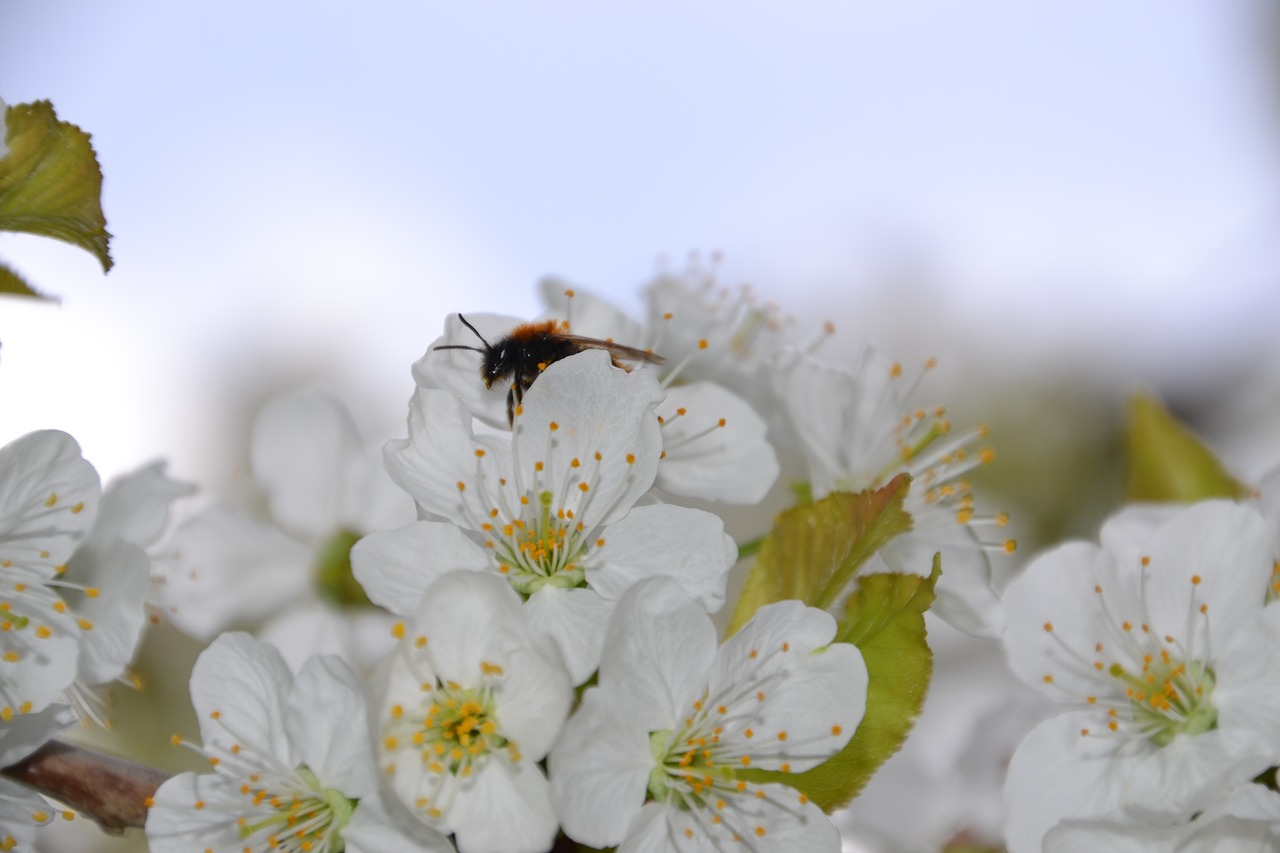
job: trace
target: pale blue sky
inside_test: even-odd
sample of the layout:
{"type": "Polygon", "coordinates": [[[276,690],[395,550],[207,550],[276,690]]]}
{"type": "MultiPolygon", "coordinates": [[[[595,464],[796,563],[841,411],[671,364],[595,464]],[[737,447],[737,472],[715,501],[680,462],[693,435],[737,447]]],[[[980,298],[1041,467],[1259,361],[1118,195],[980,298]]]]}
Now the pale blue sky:
{"type": "Polygon", "coordinates": [[[103,281],[89,257],[26,237],[0,237],[0,255],[65,300],[61,308],[0,305],[0,393],[7,402],[5,440],[35,426],[62,426],[80,437],[93,461],[114,472],[162,452],[199,467],[189,441],[217,441],[221,405],[260,372],[322,373],[400,404],[408,394],[408,369],[452,310],[536,311],[533,281],[552,272],[629,300],[660,254],[679,262],[690,249],[725,251],[725,282],[747,281],[806,320],[830,316],[849,334],[935,349],[984,345],[1009,362],[1079,357],[1083,365],[1131,359],[1135,373],[1173,374],[1246,353],[1273,335],[1280,152],[1259,47],[1265,2],[1137,0],[866,2],[209,3],[0,1],[0,96],[11,102],[51,97],[62,116],[92,132],[108,177],[104,194],[118,267],[103,281]],[[908,262],[932,283],[893,293],[878,288],[886,268],[908,262]]]}

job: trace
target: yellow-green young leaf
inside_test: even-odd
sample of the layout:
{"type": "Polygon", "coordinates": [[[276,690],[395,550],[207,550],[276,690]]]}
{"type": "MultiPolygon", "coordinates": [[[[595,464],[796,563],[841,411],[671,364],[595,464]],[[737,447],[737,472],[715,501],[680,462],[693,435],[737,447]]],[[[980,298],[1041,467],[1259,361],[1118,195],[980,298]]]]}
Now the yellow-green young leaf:
{"type": "Polygon", "coordinates": [[[732,635],[763,605],[796,598],[809,605],[827,609],[836,603],[849,586],[858,567],[893,538],[912,529],[911,517],[901,507],[910,486],[910,477],[902,473],[880,489],[855,493],[833,493],[816,502],[782,511],[776,518],[772,530],[764,540],[737,603],[728,631],[732,635]]]}
{"type": "Polygon", "coordinates": [[[55,238],[83,248],[96,256],[106,272],[113,265],[109,252],[109,235],[100,202],[102,175],[88,134],[71,124],[59,121],[49,101],[9,106],[5,115],[8,153],[0,159],[0,230],[24,232],[55,238]]]}
{"type": "Polygon", "coordinates": [[[935,598],[934,589],[941,572],[940,554],[935,556],[931,575],[875,574],[860,577],[858,589],[848,598],[835,641],[854,643],[861,652],[868,671],[868,695],[865,716],[846,747],[824,763],[800,774],[751,773],[750,782],[776,781],[796,788],[828,812],[845,804],[861,791],[878,768],[902,746],[922,707],[932,670],[932,653],[927,644],[924,614],[935,598]]]}
{"type": "Polygon", "coordinates": [[[1214,454],[1172,417],[1158,401],[1146,396],[1135,396],[1130,400],[1125,435],[1127,465],[1126,496],[1133,501],[1189,502],[1213,498],[1242,498],[1251,494],[1251,490],[1231,477],[1214,454]]]}
{"type": "Polygon", "coordinates": [[[48,299],[50,298],[38,292],[32,287],[15,271],[7,265],[0,263],[0,294],[34,297],[40,299],[48,299]]]}

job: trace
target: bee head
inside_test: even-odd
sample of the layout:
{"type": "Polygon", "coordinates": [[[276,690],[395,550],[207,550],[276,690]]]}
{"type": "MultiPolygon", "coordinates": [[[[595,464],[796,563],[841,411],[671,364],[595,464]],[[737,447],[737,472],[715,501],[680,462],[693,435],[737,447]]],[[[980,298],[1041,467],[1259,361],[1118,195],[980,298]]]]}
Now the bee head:
{"type": "Polygon", "coordinates": [[[508,363],[509,355],[507,346],[494,347],[490,346],[483,353],[481,375],[486,388],[492,388],[495,383],[500,381],[512,371],[508,363]]]}

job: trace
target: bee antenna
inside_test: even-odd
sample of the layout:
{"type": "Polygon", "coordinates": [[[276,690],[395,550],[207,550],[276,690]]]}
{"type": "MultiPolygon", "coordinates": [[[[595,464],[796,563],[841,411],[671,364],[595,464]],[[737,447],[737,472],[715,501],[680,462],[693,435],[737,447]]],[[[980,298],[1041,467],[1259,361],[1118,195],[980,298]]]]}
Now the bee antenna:
{"type": "Polygon", "coordinates": [[[434,350],[463,349],[478,352],[483,354],[492,349],[491,345],[485,340],[471,323],[465,319],[464,315],[458,314],[459,318],[464,325],[476,335],[484,345],[484,349],[476,347],[463,345],[439,345],[432,348],[434,350]]]}
{"type": "Polygon", "coordinates": [[[477,338],[484,344],[486,349],[492,349],[492,347],[489,343],[464,316],[459,313],[458,315],[461,322],[476,335],[477,338]]]}

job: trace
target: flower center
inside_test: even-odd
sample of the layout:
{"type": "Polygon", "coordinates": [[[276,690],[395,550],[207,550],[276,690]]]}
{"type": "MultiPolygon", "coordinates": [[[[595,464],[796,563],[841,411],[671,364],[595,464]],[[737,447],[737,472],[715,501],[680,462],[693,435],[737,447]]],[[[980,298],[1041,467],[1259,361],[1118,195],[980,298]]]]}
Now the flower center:
{"type": "Polygon", "coordinates": [[[409,740],[419,748],[422,760],[430,772],[438,774],[448,773],[463,778],[470,776],[478,765],[493,753],[505,751],[514,763],[521,757],[515,743],[502,735],[495,717],[493,691],[487,687],[474,688],[448,683],[437,688],[425,714],[416,721],[408,721],[412,730],[409,740]]]}
{"type": "Polygon", "coordinates": [[[706,799],[717,786],[729,788],[739,785],[729,763],[720,764],[720,728],[704,726],[706,714],[701,714],[699,719],[685,722],[693,724],[676,730],[656,731],[650,734],[650,752],[654,759],[654,768],[649,775],[648,792],[655,800],[674,803],[683,810],[707,807],[706,799]]]}
{"type": "Polygon", "coordinates": [[[264,789],[250,792],[254,805],[268,804],[276,811],[257,821],[241,818],[237,833],[246,841],[253,839],[265,845],[260,849],[285,853],[341,853],[346,849],[340,833],[349,821],[357,803],[334,789],[324,788],[313,772],[305,765],[295,769],[293,790],[284,794],[270,792],[264,789]]]}
{"type": "Polygon", "coordinates": [[[556,496],[550,491],[539,492],[534,501],[525,504],[525,510],[520,517],[505,525],[493,543],[500,570],[518,592],[527,597],[546,585],[567,588],[582,586],[585,582],[585,573],[581,561],[587,550],[582,523],[574,521],[574,510],[562,508],[552,511],[556,496]]]}
{"type": "Polygon", "coordinates": [[[1131,703],[1134,722],[1140,732],[1158,746],[1166,746],[1179,734],[1199,734],[1217,728],[1217,710],[1210,700],[1215,683],[1213,671],[1200,661],[1188,663],[1175,659],[1165,651],[1157,658],[1146,655],[1140,673],[1129,673],[1118,662],[1109,668],[1110,674],[1126,685],[1125,692],[1131,703]]]}
{"type": "Polygon", "coordinates": [[[316,561],[313,578],[318,595],[325,601],[338,607],[351,608],[371,607],[372,603],[352,573],[350,555],[351,549],[362,536],[349,530],[338,530],[321,546],[316,561]]]}

